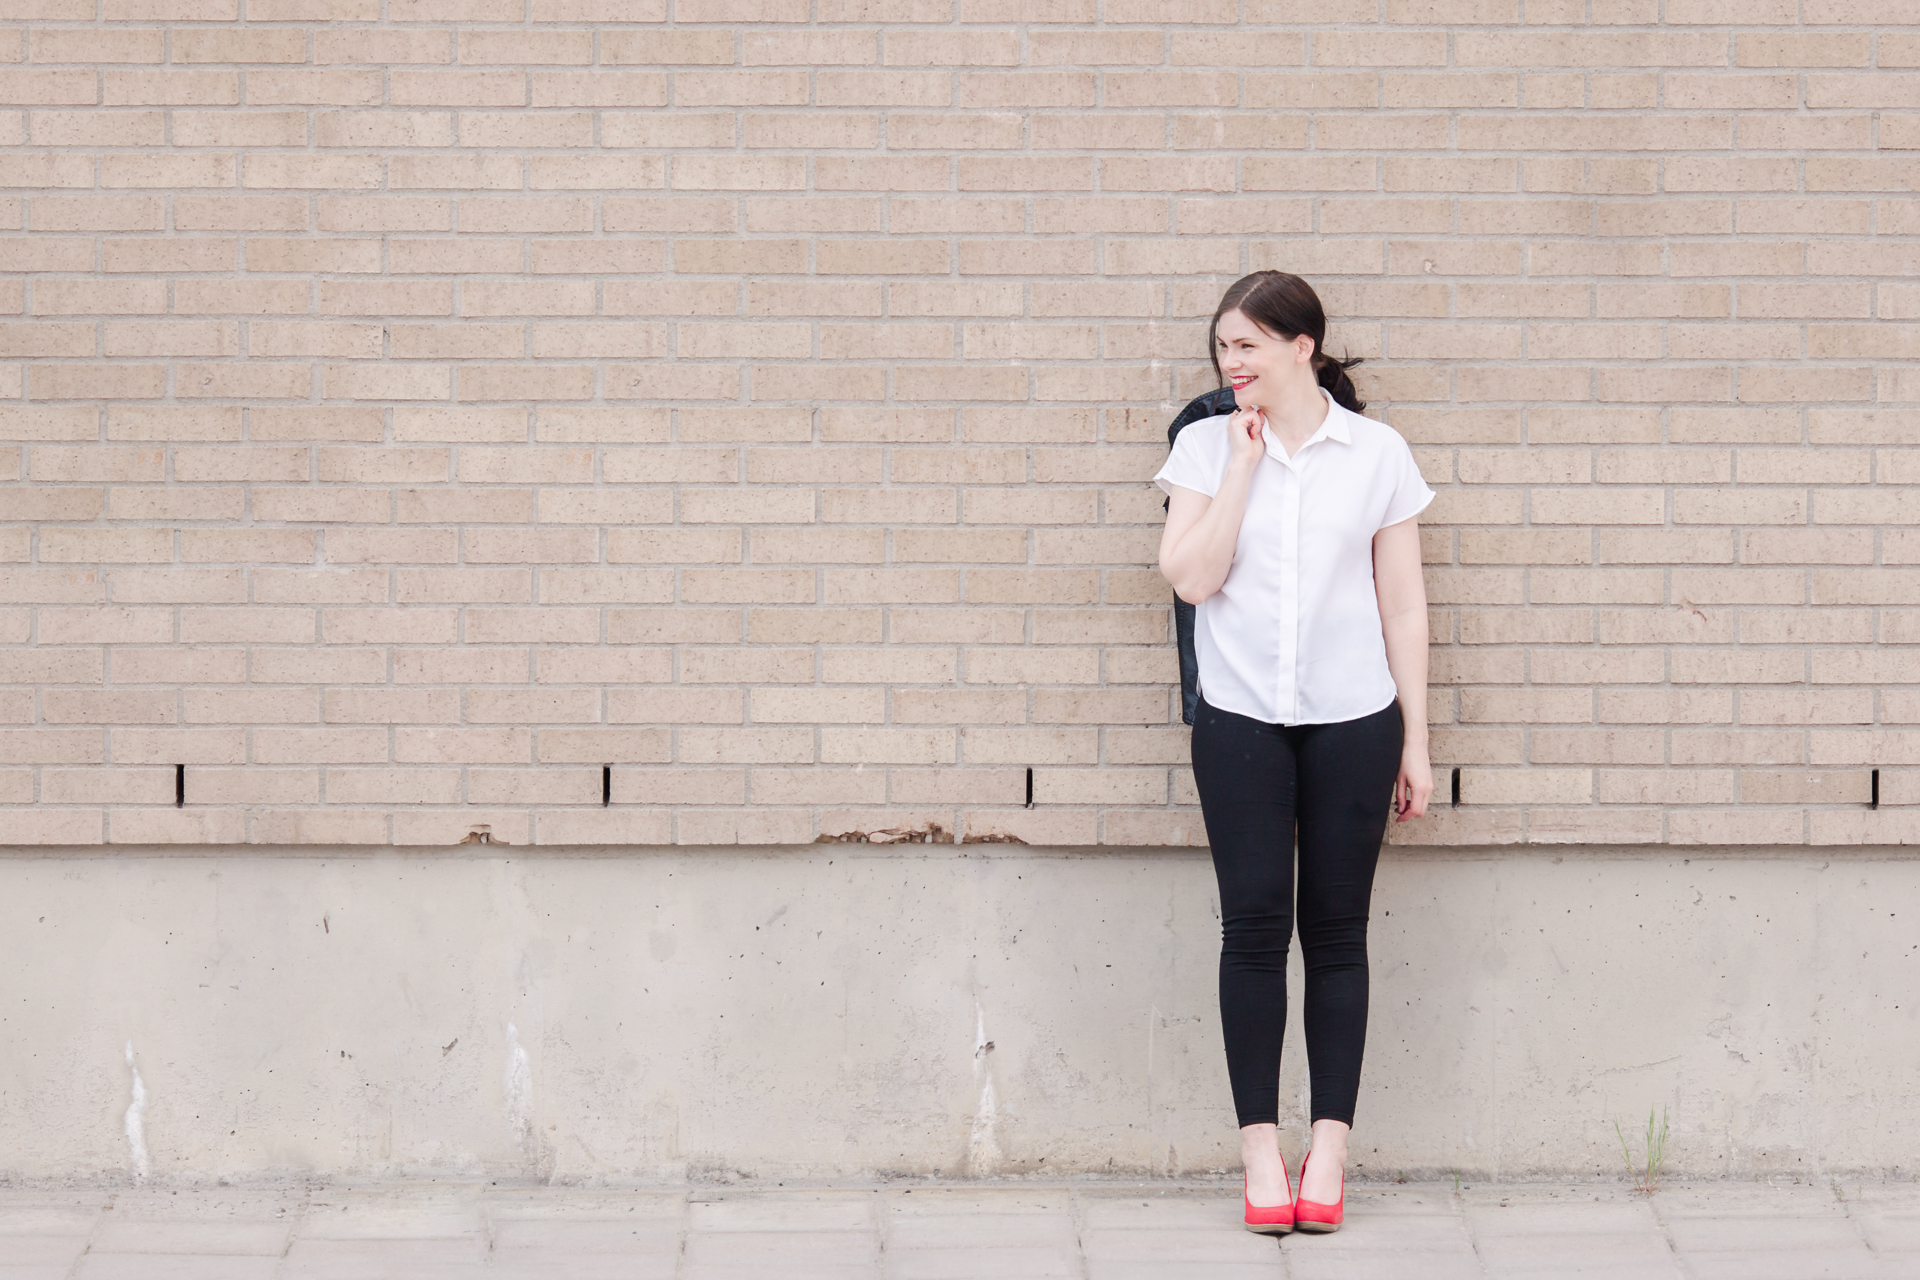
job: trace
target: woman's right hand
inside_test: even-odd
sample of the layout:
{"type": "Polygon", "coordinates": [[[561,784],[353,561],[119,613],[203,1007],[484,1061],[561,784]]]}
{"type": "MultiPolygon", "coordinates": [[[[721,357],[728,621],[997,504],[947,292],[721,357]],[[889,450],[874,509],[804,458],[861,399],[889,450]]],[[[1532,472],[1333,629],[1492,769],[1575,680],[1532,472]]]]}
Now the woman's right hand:
{"type": "Polygon", "coordinates": [[[1267,418],[1261,409],[1251,406],[1238,409],[1229,415],[1231,458],[1218,490],[1211,496],[1175,486],[1162,536],[1159,561],[1162,572],[1182,600],[1197,605],[1219,590],[1230,570],[1255,468],[1265,455],[1267,418]]]}
{"type": "Polygon", "coordinates": [[[1264,433],[1267,423],[1264,411],[1257,406],[1249,406],[1235,410],[1230,416],[1229,434],[1232,446],[1231,464],[1248,471],[1263,458],[1266,451],[1264,433]]]}

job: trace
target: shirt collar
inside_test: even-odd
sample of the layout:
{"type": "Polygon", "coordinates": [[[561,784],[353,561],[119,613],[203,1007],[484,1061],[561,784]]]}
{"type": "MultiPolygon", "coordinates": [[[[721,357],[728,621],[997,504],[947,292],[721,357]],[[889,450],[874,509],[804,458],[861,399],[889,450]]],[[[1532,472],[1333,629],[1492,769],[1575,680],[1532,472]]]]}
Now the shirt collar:
{"type": "MultiPolygon", "coordinates": [[[[1294,454],[1295,459],[1308,447],[1323,439],[1329,439],[1350,444],[1351,435],[1347,417],[1349,412],[1336,402],[1326,387],[1320,386],[1319,390],[1328,405],[1328,411],[1320,427],[1294,454]]],[[[1289,461],[1269,427],[1264,430],[1271,450],[1277,460],[1285,462],[1289,461]]]]}
{"type": "Polygon", "coordinates": [[[1343,443],[1350,443],[1350,432],[1348,420],[1349,411],[1335,401],[1330,391],[1323,386],[1319,388],[1329,407],[1328,414],[1315,438],[1324,435],[1328,438],[1337,440],[1343,443]]]}

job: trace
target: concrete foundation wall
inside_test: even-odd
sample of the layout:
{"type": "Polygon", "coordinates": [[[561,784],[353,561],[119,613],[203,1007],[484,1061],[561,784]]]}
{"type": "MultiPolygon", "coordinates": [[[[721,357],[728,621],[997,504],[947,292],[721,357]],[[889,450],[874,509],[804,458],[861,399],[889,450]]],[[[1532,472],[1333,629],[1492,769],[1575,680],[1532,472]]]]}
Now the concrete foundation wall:
{"type": "MultiPolygon", "coordinates": [[[[1215,1002],[1219,911],[1204,851],[1072,851],[1009,846],[809,847],[757,850],[392,851],[12,851],[0,864],[0,1175],[126,1175],[144,1155],[154,1178],[472,1173],[552,1179],[1207,1171],[1238,1159],[1215,1002]]],[[[1375,898],[1373,1014],[1355,1138],[1356,1175],[1446,1171],[1512,1177],[1621,1168],[1614,1119],[1632,1131],[1658,1105],[1671,1113],[1670,1168],[1689,1174],[1910,1170],[1920,1144],[1918,856],[1905,851],[1397,851],[1385,853],[1375,898]]],[[[1296,999],[1281,1096],[1296,1157],[1306,1105],[1296,999]]]]}

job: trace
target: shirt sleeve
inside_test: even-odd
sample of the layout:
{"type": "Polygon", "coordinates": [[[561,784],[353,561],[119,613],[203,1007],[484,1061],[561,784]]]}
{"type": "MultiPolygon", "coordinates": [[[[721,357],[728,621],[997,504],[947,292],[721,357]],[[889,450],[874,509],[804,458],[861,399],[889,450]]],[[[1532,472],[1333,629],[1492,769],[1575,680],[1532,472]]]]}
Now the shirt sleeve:
{"type": "Polygon", "coordinates": [[[1165,464],[1153,478],[1153,483],[1171,496],[1174,484],[1213,497],[1221,484],[1221,467],[1211,463],[1201,445],[1201,433],[1194,429],[1200,424],[1194,422],[1178,434],[1165,464]]]}
{"type": "Polygon", "coordinates": [[[1418,514],[1426,508],[1436,495],[1426,483],[1404,438],[1395,433],[1396,471],[1395,487],[1379,526],[1383,528],[1398,523],[1418,514]]]}

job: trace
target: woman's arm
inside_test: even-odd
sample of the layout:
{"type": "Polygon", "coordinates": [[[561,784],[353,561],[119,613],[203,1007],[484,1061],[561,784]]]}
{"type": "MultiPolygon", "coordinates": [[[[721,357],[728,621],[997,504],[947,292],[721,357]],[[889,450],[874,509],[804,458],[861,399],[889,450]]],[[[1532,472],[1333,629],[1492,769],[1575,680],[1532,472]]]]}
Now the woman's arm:
{"type": "Polygon", "coordinates": [[[1388,664],[1397,689],[1405,731],[1402,763],[1394,788],[1394,804],[1400,821],[1424,815],[1433,789],[1426,708],[1429,635],[1417,519],[1410,518],[1377,531],[1373,541],[1374,577],[1388,664]]]}
{"type": "Polygon", "coordinates": [[[1220,589],[1230,570],[1253,476],[1264,453],[1264,416],[1256,410],[1238,410],[1232,415],[1229,430],[1234,448],[1218,491],[1212,496],[1174,485],[1159,553],[1159,568],[1182,600],[1197,605],[1220,589]]]}

